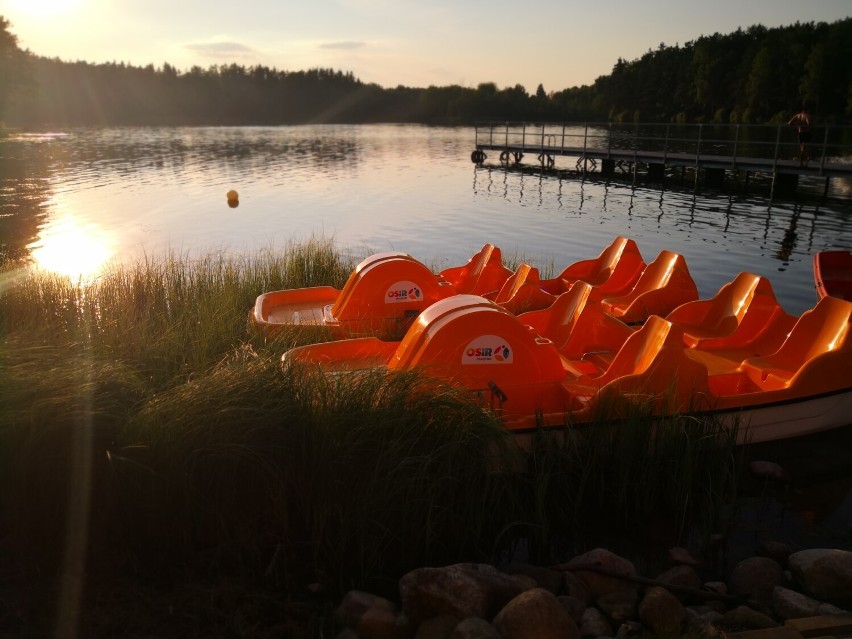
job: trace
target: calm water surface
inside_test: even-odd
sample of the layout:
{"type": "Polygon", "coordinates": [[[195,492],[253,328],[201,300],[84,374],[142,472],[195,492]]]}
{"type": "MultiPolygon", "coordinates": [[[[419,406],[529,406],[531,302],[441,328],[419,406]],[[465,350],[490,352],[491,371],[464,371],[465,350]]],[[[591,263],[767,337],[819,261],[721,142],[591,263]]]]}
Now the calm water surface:
{"type": "MultiPolygon", "coordinates": [[[[190,255],[218,251],[244,255],[315,236],[333,237],[340,250],[360,256],[373,251],[403,250],[439,269],[464,262],[487,241],[540,267],[560,269],[572,261],[595,256],[618,234],[635,238],[647,262],[665,248],[684,254],[702,296],[709,296],[743,269],[768,276],[787,311],[799,313],[814,304],[811,255],[826,248],[852,248],[852,200],[848,197],[824,199],[806,195],[822,192],[822,184],[802,184],[796,196],[769,201],[765,183],[746,190],[732,182],[724,191],[694,190],[691,181],[670,180],[663,186],[541,173],[532,157],[525,171],[507,170],[490,160],[481,168],[470,163],[474,130],[403,125],[292,127],[79,129],[45,134],[19,134],[0,141],[0,235],[6,252],[29,255],[44,266],[68,272],[95,271],[108,259],[128,260],[173,251],[190,255]],[[224,195],[231,188],[240,192],[239,208],[229,208],[224,195]]],[[[832,184],[832,193],[843,195],[847,185],[832,184]]],[[[571,169],[571,161],[560,158],[556,168],[571,169]]]]}

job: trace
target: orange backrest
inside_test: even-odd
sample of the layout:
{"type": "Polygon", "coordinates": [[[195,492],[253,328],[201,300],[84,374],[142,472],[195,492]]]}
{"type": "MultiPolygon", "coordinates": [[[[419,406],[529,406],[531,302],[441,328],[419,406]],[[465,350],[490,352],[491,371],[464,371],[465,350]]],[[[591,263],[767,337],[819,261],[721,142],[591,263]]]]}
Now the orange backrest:
{"type": "Polygon", "coordinates": [[[697,300],[698,296],[697,287],[688,270],[685,259],[680,255],[664,249],[653,262],[646,267],[639,279],[629,293],[621,296],[604,298],[601,303],[603,309],[610,314],[627,322],[642,322],[652,315],[664,316],[685,302],[697,300]]]}
{"type": "Polygon", "coordinates": [[[707,408],[712,396],[709,390],[707,368],[701,363],[686,357],[679,329],[658,316],[651,316],[646,323],[629,338],[603,375],[594,380],[600,387],[595,400],[605,404],[613,397],[639,395],[651,400],[656,411],[672,413],[707,408]]]}
{"type": "MultiPolygon", "coordinates": [[[[741,369],[745,372],[758,384],[775,388],[786,386],[799,370],[823,355],[841,350],[846,351],[847,356],[850,350],[849,326],[852,315],[852,303],[830,297],[823,297],[814,308],[802,314],[779,349],[771,355],[747,359],[742,362],[741,369]]],[[[830,385],[833,381],[830,374],[825,376],[825,384],[830,385]]],[[[844,366],[847,371],[850,367],[848,360],[844,366]]]]}
{"type": "Polygon", "coordinates": [[[493,291],[499,290],[508,278],[512,275],[512,271],[502,265],[502,255],[499,248],[491,244],[485,244],[481,250],[477,253],[463,266],[446,269],[440,273],[443,278],[453,284],[457,292],[463,294],[481,294],[493,291]]]}
{"type": "Polygon", "coordinates": [[[619,291],[635,282],[645,267],[645,263],[636,244],[632,239],[618,237],[596,258],[580,261],[566,267],[555,279],[542,281],[542,287],[552,293],[557,293],[567,290],[574,282],[581,281],[603,288],[606,292],[619,291]]]}
{"type": "Polygon", "coordinates": [[[626,340],[615,356],[607,370],[596,380],[601,386],[621,376],[641,374],[646,372],[669,339],[673,327],[671,323],[657,316],[651,316],[646,323],[626,340]]]}
{"type": "Polygon", "coordinates": [[[549,307],[555,300],[555,296],[542,290],[540,286],[540,278],[538,269],[527,264],[521,264],[518,269],[503,285],[493,300],[511,312],[516,314],[549,307]]]}
{"type": "Polygon", "coordinates": [[[540,335],[552,340],[558,348],[570,335],[576,322],[585,306],[592,288],[589,284],[578,282],[566,292],[558,296],[552,305],[545,309],[524,313],[518,316],[519,321],[530,326],[540,335]]]}

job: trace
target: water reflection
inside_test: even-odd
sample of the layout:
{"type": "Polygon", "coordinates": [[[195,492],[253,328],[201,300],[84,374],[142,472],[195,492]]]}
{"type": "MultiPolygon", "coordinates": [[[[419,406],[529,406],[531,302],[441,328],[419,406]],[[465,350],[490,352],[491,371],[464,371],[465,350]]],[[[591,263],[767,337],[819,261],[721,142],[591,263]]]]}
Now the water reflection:
{"type": "Polygon", "coordinates": [[[113,242],[109,234],[95,224],[83,223],[72,215],[68,214],[52,221],[41,229],[39,238],[29,246],[32,258],[38,268],[67,276],[76,281],[87,283],[98,275],[106,263],[113,255],[112,247],[113,242]]]}

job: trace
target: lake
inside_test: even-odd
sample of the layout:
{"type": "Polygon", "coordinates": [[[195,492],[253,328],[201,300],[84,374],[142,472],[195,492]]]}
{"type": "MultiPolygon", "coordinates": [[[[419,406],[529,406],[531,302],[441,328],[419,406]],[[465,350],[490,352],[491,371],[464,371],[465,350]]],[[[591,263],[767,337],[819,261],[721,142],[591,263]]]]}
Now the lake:
{"type": "MultiPolygon", "coordinates": [[[[492,157],[480,168],[471,163],[474,129],[404,125],[324,125],[283,127],[77,129],[57,132],[12,134],[0,141],[0,233],[5,253],[31,257],[42,266],[77,276],[98,271],[107,261],[159,256],[169,251],[191,256],[216,251],[245,255],[315,236],[333,237],[341,252],[361,256],[377,251],[402,250],[438,269],[464,262],[487,241],[540,267],[560,269],[573,261],[596,256],[617,234],[635,238],[647,262],[665,248],[683,254],[702,296],[709,296],[742,270],[769,276],[785,309],[796,314],[814,305],[811,254],[823,249],[852,247],[852,200],[843,193],[848,185],[832,186],[842,197],[819,198],[823,184],[801,184],[797,194],[769,201],[766,185],[753,178],[749,190],[731,180],[723,190],[694,189],[691,180],[670,179],[663,185],[630,184],[629,180],[542,172],[533,157],[523,170],[505,169],[492,157]],[[226,191],[239,191],[239,207],[228,207],[226,191]]],[[[560,157],[556,169],[570,169],[573,161],[560,157]]]]}

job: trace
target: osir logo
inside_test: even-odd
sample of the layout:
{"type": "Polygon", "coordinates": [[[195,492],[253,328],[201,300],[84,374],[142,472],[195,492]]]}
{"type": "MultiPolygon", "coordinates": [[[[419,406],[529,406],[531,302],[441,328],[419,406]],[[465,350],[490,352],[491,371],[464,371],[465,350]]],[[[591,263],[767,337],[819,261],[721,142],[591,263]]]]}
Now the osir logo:
{"type": "Polygon", "coordinates": [[[384,298],[386,304],[410,302],[417,302],[423,300],[423,294],[419,286],[410,281],[398,281],[391,285],[386,292],[384,298]]]}
{"type": "Polygon", "coordinates": [[[511,348],[506,340],[494,335],[482,335],[468,343],[462,354],[462,365],[483,364],[505,364],[513,362],[513,353],[511,348]]]}

